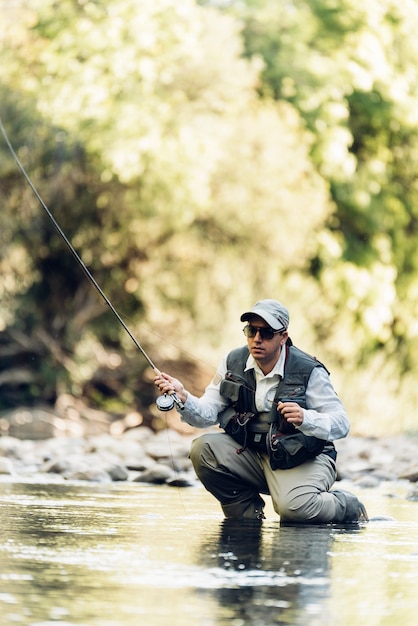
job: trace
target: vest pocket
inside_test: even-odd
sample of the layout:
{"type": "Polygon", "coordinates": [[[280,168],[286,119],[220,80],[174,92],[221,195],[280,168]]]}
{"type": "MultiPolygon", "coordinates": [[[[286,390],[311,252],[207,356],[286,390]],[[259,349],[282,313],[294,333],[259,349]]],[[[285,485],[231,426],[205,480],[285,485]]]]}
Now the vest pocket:
{"type": "Polygon", "coordinates": [[[254,390],[249,387],[246,379],[228,370],[225,375],[225,378],[221,381],[220,388],[220,394],[229,400],[230,400],[235,410],[239,413],[244,413],[252,410],[254,403],[254,390]]]}
{"type": "Polygon", "coordinates": [[[272,470],[281,469],[290,469],[298,466],[306,461],[316,457],[323,451],[326,441],[312,436],[308,436],[301,432],[297,432],[290,434],[282,434],[279,430],[277,424],[272,424],[269,432],[267,436],[267,449],[269,456],[270,465],[272,470]]]}

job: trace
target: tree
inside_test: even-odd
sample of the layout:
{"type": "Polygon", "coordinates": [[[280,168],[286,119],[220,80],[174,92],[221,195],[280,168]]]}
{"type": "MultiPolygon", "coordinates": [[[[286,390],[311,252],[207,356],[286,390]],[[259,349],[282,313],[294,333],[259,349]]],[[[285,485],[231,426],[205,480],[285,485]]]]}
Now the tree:
{"type": "MultiPolygon", "coordinates": [[[[261,64],[244,60],[237,21],[189,1],[180,5],[173,0],[82,3],[66,1],[59,4],[30,0],[17,6],[3,44],[2,94],[12,102],[5,115],[20,153],[48,205],[99,283],[141,337],[145,324],[189,351],[210,358],[210,347],[217,351],[231,342],[232,332],[241,340],[236,325],[239,310],[253,300],[275,291],[289,272],[297,272],[311,253],[312,232],[320,229],[329,212],[326,187],[309,160],[310,135],[301,128],[299,117],[291,106],[259,101],[255,90],[261,64]],[[308,216],[305,211],[306,197],[311,208],[308,216]],[[25,104],[19,110],[14,105],[18,100],[25,104]]],[[[3,176],[7,186],[3,219],[11,225],[3,246],[7,264],[19,231],[19,267],[7,267],[9,274],[15,273],[14,287],[7,292],[14,311],[4,323],[9,337],[19,328],[45,367],[27,375],[26,398],[52,400],[65,389],[112,407],[116,394],[125,406],[134,401],[136,371],[132,372],[134,349],[120,327],[113,321],[27,190],[9,158],[3,176]],[[27,217],[18,225],[10,217],[22,214],[22,192],[27,217]],[[115,368],[115,355],[128,354],[129,360],[115,368]]],[[[145,343],[161,360],[179,358],[179,349],[146,333],[145,343]]]]}
{"type": "Polygon", "coordinates": [[[317,281],[316,301],[324,303],[313,307],[316,332],[326,350],[336,352],[344,369],[358,370],[373,387],[370,403],[382,395],[373,379],[384,374],[382,389],[391,389],[391,395],[398,400],[403,396],[405,408],[418,401],[411,387],[418,363],[418,337],[415,312],[418,304],[416,286],[417,262],[414,250],[417,233],[415,172],[417,168],[417,46],[415,32],[418,21],[418,5],[414,2],[344,0],[338,3],[327,0],[270,3],[266,0],[248,0],[243,3],[231,2],[227,9],[242,20],[246,54],[247,58],[262,57],[265,65],[259,90],[261,97],[292,103],[313,135],[312,158],[321,176],[328,182],[335,208],[318,240],[319,245],[311,261],[310,270],[317,281]]]}

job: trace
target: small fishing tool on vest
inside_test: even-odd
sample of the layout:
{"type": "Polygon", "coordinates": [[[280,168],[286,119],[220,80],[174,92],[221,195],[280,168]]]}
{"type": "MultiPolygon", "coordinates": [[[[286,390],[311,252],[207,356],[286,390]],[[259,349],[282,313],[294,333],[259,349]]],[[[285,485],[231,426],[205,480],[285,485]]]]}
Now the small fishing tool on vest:
{"type": "MultiPolygon", "coordinates": [[[[64,241],[73,256],[82,269],[87,278],[98,292],[115,317],[122,326],[155,373],[157,375],[161,373],[126,324],[109,299],[105,294],[81,258],[78,254],[38,192],[25,170],[16,153],[9,139],[0,116],[0,130],[9,149],[19,169],[55,228],[64,241]]],[[[180,410],[184,410],[184,405],[174,392],[169,392],[157,397],[156,404],[159,410],[164,411],[169,411],[176,405],[180,410]]]]}

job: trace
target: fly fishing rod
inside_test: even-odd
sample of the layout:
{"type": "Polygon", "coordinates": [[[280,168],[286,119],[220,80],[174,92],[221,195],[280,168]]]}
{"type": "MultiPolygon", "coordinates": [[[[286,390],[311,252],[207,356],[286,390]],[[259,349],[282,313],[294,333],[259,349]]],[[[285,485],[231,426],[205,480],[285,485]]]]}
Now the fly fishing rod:
{"type": "MultiPolygon", "coordinates": [[[[73,256],[91,283],[95,288],[118,321],[122,326],[150,366],[157,375],[161,373],[135,337],[109,299],[105,294],[67,237],[40,195],[26,172],[9,139],[0,116],[0,129],[6,143],[19,169],[55,228],[64,241],[73,256]]],[[[184,410],[184,405],[173,391],[159,396],[156,401],[157,407],[162,411],[169,411],[176,405],[180,410],[184,410]]]]}

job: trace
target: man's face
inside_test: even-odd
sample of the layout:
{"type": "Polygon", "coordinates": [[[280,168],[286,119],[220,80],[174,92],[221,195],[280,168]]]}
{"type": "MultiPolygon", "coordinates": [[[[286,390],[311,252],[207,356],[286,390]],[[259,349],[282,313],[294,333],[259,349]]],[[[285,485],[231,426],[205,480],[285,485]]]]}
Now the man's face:
{"type": "MultiPolygon", "coordinates": [[[[288,336],[288,331],[276,332],[271,339],[263,339],[259,331],[257,331],[254,337],[247,337],[247,341],[249,350],[254,359],[262,365],[275,364],[280,354],[282,346],[284,345],[288,336]]],[[[254,316],[248,322],[248,323],[252,330],[266,328],[270,329],[270,326],[261,318],[254,316]]]]}

